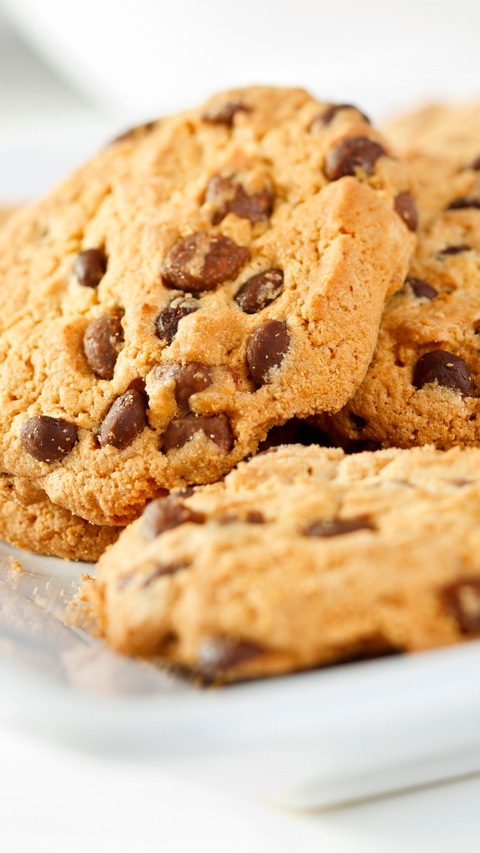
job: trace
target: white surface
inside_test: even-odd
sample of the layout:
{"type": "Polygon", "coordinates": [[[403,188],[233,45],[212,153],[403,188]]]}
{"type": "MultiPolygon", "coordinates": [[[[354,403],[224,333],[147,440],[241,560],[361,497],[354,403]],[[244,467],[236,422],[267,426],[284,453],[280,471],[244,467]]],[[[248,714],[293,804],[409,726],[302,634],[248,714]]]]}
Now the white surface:
{"type": "MultiPolygon", "coordinates": [[[[292,814],[265,804],[257,795],[274,782],[283,787],[279,757],[304,776],[305,762],[322,770],[327,793],[336,774],[341,789],[345,782],[345,770],[356,764],[389,771],[392,757],[402,759],[410,780],[416,765],[411,754],[431,754],[431,744],[458,747],[448,758],[450,770],[478,760],[470,746],[476,742],[478,714],[478,645],[406,661],[394,659],[329,673],[300,677],[301,706],[294,702],[287,715],[271,711],[279,693],[291,703],[297,690],[295,679],[228,691],[220,708],[214,695],[202,695],[189,717],[179,721],[181,762],[171,760],[150,737],[167,713],[152,715],[154,696],[140,698],[141,706],[118,714],[110,700],[66,694],[45,680],[39,683],[6,665],[0,676],[0,849],[3,853],[165,851],[169,853],[270,853],[338,853],[411,853],[469,853],[480,849],[480,778],[322,813],[292,814]],[[236,743],[234,778],[228,778],[230,756],[213,747],[212,726],[219,745],[227,738],[236,743]],[[186,738],[187,729],[196,719],[211,740],[186,738]],[[274,750],[263,756],[267,775],[257,773],[257,761],[267,740],[274,750]],[[323,720],[328,728],[312,748],[311,733],[323,720]],[[285,724],[295,736],[291,750],[285,740],[285,724]],[[306,737],[298,750],[298,720],[306,737]],[[250,753],[252,732],[259,746],[250,753]],[[280,752],[273,741],[280,733],[280,752]]],[[[141,35],[155,43],[159,57],[134,58],[145,2],[137,0],[130,32],[123,25],[131,5],[109,3],[111,31],[105,31],[105,2],[98,0],[93,11],[86,0],[73,20],[70,4],[57,4],[56,21],[63,53],[76,67],[77,80],[85,75],[84,93],[96,87],[99,101],[107,101],[115,119],[97,113],[63,84],[40,72],[37,60],[19,50],[0,50],[0,198],[7,202],[37,195],[71,168],[134,114],[196,101],[197,95],[226,84],[248,66],[256,76],[263,60],[263,80],[278,74],[292,83],[291,40],[281,46],[283,1],[274,5],[279,14],[277,33],[270,18],[261,33],[268,36],[268,50],[255,57],[238,49],[241,30],[237,27],[228,48],[228,63],[223,60],[214,34],[225,30],[225,18],[206,15],[210,36],[207,54],[200,66],[165,27],[141,35]],[[103,66],[113,62],[115,91],[89,75],[101,58],[103,66]],[[146,88],[118,88],[125,65],[133,82],[141,71],[146,88]],[[132,54],[110,55],[118,35],[132,46],[132,54]],[[157,74],[155,65],[176,48],[176,64],[157,74]],[[81,36],[81,56],[70,40],[81,36]],[[276,66],[271,64],[272,46],[277,49],[276,66]]],[[[373,14],[380,5],[367,0],[343,26],[337,21],[346,3],[329,6],[332,17],[313,28],[297,3],[294,18],[300,55],[308,38],[310,63],[313,50],[324,97],[355,99],[371,113],[391,108],[402,93],[412,100],[422,96],[436,81],[444,93],[470,95],[478,80],[478,7],[473,3],[406,2],[399,8],[397,21],[373,14]],[[336,64],[330,74],[322,70],[336,52],[336,64]]],[[[28,0],[10,0],[17,14],[28,7],[28,0]]],[[[188,35],[202,33],[191,14],[188,35]]],[[[43,8],[31,1],[30,30],[35,22],[34,11],[43,8]]],[[[32,38],[44,39],[40,26],[32,38]]]]}

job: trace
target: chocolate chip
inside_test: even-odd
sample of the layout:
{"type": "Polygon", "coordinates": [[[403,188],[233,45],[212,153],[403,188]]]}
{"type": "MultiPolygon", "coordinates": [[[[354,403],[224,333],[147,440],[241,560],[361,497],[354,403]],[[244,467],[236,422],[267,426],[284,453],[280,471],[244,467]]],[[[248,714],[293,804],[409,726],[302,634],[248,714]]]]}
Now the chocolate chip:
{"type": "Polygon", "coordinates": [[[419,389],[430,383],[435,383],[461,392],[462,396],[472,396],[474,387],[467,365],[463,359],[447,351],[439,349],[424,354],[415,364],[413,372],[412,384],[419,389]]]}
{"type": "Polygon", "coordinates": [[[331,104],[318,116],[313,121],[311,127],[313,127],[317,122],[327,126],[334,119],[338,112],[348,109],[352,109],[356,110],[364,121],[370,124],[369,118],[355,106],[351,104],[331,104]]]}
{"type": "Polygon", "coordinates": [[[158,316],[156,322],[156,333],[159,338],[166,341],[168,345],[171,344],[177,332],[179,323],[182,318],[198,310],[199,304],[196,299],[181,296],[174,299],[171,302],[158,316]]]}
{"type": "Polygon", "coordinates": [[[123,330],[119,314],[106,314],[95,319],[88,325],[83,338],[83,346],[87,362],[95,374],[101,378],[109,380],[113,378],[115,366],[119,350],[119,345],[123,340],[123,330]]]}
{"type": "Polygon", "coordinates": [[[250,375],[259,386],[272,381],[271,370],[280,366],[289,346],[289,337],[285,321],[269,320],[258,327],[254,333],[250,336],[247,347],[247,361],[250,375]]]}
{"type": "Polygon", "coordinates": [[[200,672],[208,676],[214,676],[226,670],[253,659],[263,654],[265,650],[258,645],[248,641],[225,636],[214,636],[203,639],[198,646],[196,658],[196,663],[200,672]]]}
{"type": "Polygon", "coordinates": [[[271,214],[273,199],[271,192],[266,188],[249,195],[241,184],[230,178],[225,178],[218,175],[211,178],[208,184],[205,201],[217,203],[217,207],[212,216],[212,224],[216,225],[220,223],[228,213],[233,213],[239,217],[247,219],[253,224],[267,219],[271,214]]]}
{"type": "Polygon", "coordinates": [[[396,212],[403,220],[407,226],[411,231],[415,231],[418,226],[418,209],[415,201],[409,192],[399,192],[394,199],[394,208],[396,212]]]}
{"type": "Polygon", "coordinates": [[[74,273],[81,285],[93,288],[96,288],[105,274],[107,263],[105,254],[103,250],[98,248],[93,248],[81,252],[77,255],[74,266],[74,273]]]}
{"type": "Polygon", "coordinates": [[[231,450],[234,438],[228,417],[224,414],[214,415],[200,415],[190,414],[182,418],[173,419],[169,424],[164,435],[163,449],[166,453],[173,448],[182,448],[200,430],[222,450],[226,453],[231,450]]]}
{"type": "Polygon", "coordinates": [[[131,388],[115,400],[102,422],[100,427],[99,440],[101,446],[111,445],[118,449],[125,449],[143,430],[146,423],[146,399],[143,393],[135,388],[131,388]]]}
{"type": "Polygon", "coordinates": [[[406,282],[410,287],[412,291],[417,298],[425,298],[432,300],[438,295],[438,291],[425,280],[413,277],[407,277],[406,282]]]}
{"type": "Polygon", "coordinates": [[[303,532],[305,536],[325,538],[348,534],[360,530],[374,530],[376,529],[370,518],[366,515],[343,519],[341,518],[328,518],[318,519],[311,522],[305,527],[303,532]]]}
{"type": "Polygon", "coordinates": [[[274,301],[282,292],[284,276],[282,269],[272,269],[259,273],[253,276],[244,283],[235,296],[235,300],[241,309],[248,314],[254,314],[261,310],[274,301]]]}
{"type": "Polygon", "coordinates": [[[373,170],[377,160],[387,153],[381,144],[365,136],[352,136],[345,138],[336,144],[327,155],[325,167],[325,174],[328,180],[333,181],[348,175],[354,176],[358,170],[362,170],[369,175],[373,170]]]}
{"type": "Polygon", "coordinates": [[[222,124],[232,128],[234,120],[236,114],[240,112],[250,112],[250,108],[240,102],[235,102],[227,102],[221,105],[213,107],[206,111],[202,116],[202,120],[208,123],[215,124],[222,124]]]}
{"type": "Polygon", "coordinates": [[[480,578],[473,576],[465,576],[444,587],[440,594],[444,607],[456,621],[461,632],[467,635],[473,635],[480,634],[480,578]]]}
{"type": "Polygon", "coordinates": [[[142,530],[145,536],[150,539],[154,539],[165,531],[172,529],[188,522],[199,524],[203,524],[205,520],[203,515],[191,509],[176,498],[172,496],[162,498],[158,498],[150,502],[145,509],[142,516],[142,530]]]}
{"type": "Polygon", "coordinates": [[[78,430],[75,425],[63,419],[42,415],[29,418],[22,426],[20,436],[22,445],[27,452],[38,461],[51,463],[60,460],[70,452],[78,440],[78,430]]]}
{"type": "Polygon", "coordinates": [[[183,415],[190,411],[189,400],[192,395],[201,392],[211,385],[212,381],[210,368],[204,364],[196,362],[191,362],[184,365],[176,363],[166,363],[159,365],[155,368],[155,378],[159,380],[167,380],[173,377],[175,384],[175,397],[179,410],[183,415]]]}
{"type": "Polygon", "coordinates": [[[188,568],[190,564],[185,561],[179,561],[181,560],[168,563],[157,563],[155,567],[144,581],[142,586],[145,588],[151,585],[156,580],[161,577],[175,574],[180,571],[188,568]]]}
{"type": "Polygon", "coordinates": [[[162,278],[166,287],[176,288],[191,292],[198,292],[213,289],[224,282],[234,278],[242,266],[249,258],[249,251],[245,246],[240,246],[224,235],[205,232],[199,232],[179,240],[172,248],[165,259],[161,269],[162,278]]]}
{"type": "Polygon", "coordinates": [[[463,244],[455,245],[449,246],[439,251],[438,255],[442,256],[443,255],[456,255],[470,250],[471,248],[470,246],[463,244]]]}
{"type": "Polygon", "coordinates": [[[480,198],[472,197],[461,197],[453,200],[446,208],[446,210],[457,210],[473,208],[474,209],[480,209],[480,198]]]}

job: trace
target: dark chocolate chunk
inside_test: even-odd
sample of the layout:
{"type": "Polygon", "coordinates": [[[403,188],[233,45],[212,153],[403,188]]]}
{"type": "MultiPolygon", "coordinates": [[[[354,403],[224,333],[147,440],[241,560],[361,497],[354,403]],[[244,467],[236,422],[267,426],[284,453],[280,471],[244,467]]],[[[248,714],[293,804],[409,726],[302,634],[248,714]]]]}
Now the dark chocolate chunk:
{"type": "Polygon", "coordinates": [[[120,450],[126,448],[144,429],[146,422],[146,409],[147,405],[144,393],[135,388],[130,388],[116,399],[101,423],[99,435],[100,446],[111,445],[120,450]]]}
{"type": "Polygon", "coordinates": [[[480,578],[475,576],[465,576],[442,588],[440,595],[445,608],[455,620],[461,632],[466,635],[480,635],[480,578]]]}
{"type": "Polygon", "coordinates": [[[113,378],[115,366],[119,350],[119,346],[123,340],[123,329],[121,324],[120,315],[112,313],[100,316],[91,321],[84,334],[83,341],[83,346],[87,362],[95,374],[101,378],[109,380],[113,378]]]}
{"type": "Polygon", "coordinates": [[[63,419],[41,415],[29,418],[22,426],[20,436],[22,445],[27,452],[38,461],[50,463],[60,460],[70,452],[78,440],[78,430],[75,425],[63,419]]]}
{"type": "Polygon", "coordinates": [[[99,248],[92,248],[81,252],[77,255],[74,266],[74,273],[81,285],[93,288],[96,288],[105,274],[107,263],[105,254],[103,250],[99,248]]]}
{"type": "Polygon", "coordinates": [[[213,289],[224,282],[234,278],[242,266],[249,258],[249,249],[239,245],[224,235],[205,232],[198,232],[176,242],[167,255],[160,271],[165,287],[177,288],[189,292],[199,292],[213,289]]]}
{"type": "Polygon", "coordinates": [[[305,536],[325,538],[348,534],[361,530],[374,530],[376,529],[370,518],[366,515],[349,518],[324,518],[315,520],[306,525],[303,532],[305,536]]]}
{"type": "Polygon", "coordinates": [[[259,273],[253,276],[243,284],[236,294],[235,300],[241,309],[248,314],[254,314],[261,310],[274,301],[282,292],[284,275],[282,269],[272,269],[259,273]]]}
{"type": "Polygon", "coordinates": [[[166,453],[172,448],[182,448],[200,430],[222,450],[226,453],[231,450],[234,438],[228,417],[224,414],[212,415],[200,415],[190,414],[182,418],[175,418],[169,423],[164,436],[163,449],[166,453]]]}
{"type": "Polygon", "coordinates": [[[397,213],[403,220],[407,226],[411,231],[416,231],[418,224],[418,209],[415,201],[409,192],[404,191],[397,194],[394,200],[394,208],[397,213]]]}
{"type": "Polygon", "coordinates": [[[414,277],[408,277],[406,280],[415,296],[418,298],[425,298],[432,300],[438,295],[438,291],[425,280],[414,277]]]}
{"type": "Polygon", "coordinates": [[[430,383],[436,383],[460,392],[464,396],[471,396],[474,391],[474,385],[467,365],[461,357],[444,350],[438,349],[426,353],[418,359],[414,367],[412,380],[412,384],[419,389],[430,383]]]}
{"type": "Polygon", "coordinates": [[[246,640],[224,636],[212,636],[202,640],[197,650],[196,662],[199,672],[212,677],[240,664],[245,663],[263,654],[265,650],[258,645],[246,640]]]}
{"type": "Polygon", "coordinates": [[[289,337],[285,321],[273,320],[268,320],[258,327],[254,333],[250,336],[247,347],[247,362],[250,375],[259,386],[271,382],[271,369],[280,366],[289,347],[289,337]]]}
{"type": "Polygon", "coordinates": [[[240,102],[231,102],[227,102],[219,106],[212,107],[202,115],[202,120],[208,123],[215,124],[222,124],[232,128],[235,116],[238,112],[250,112],[250,108],[240,102]]]}
{"type": "Polygon", "coordinates": [[[470,251],[471,247],[464,244],[458,245],[452,245],[445,248],[439,251],[437,254],[441,256],[446,255],[456,255],[468,251],[470,251]]]}
{"type": "Polygon", "coordinates": [[[331,124],[331,122],[339,112],[348,109],[355,109],[364,121],[370,124],[370,119],[354,105],[344,103],[346,104],[331,104],[318,116],[312,121],[311,127],[318,123],[325,125],[331,124]]]}
{"type": "Polygon", "coordinates": [[[212,224],[216,225],[220,223],[228,213],[233,213],[239,217],[247,219],[253,224],[267,219],[271,214],[273,199],[271,192],[266,188],[252,194],[248,194],[242,185],[233,179],[216,175],[209,180],[205,201],[214,201],[217,206],[212,216],[212,224]]]}
{"type": "Polygon", "coordinates": [[[325,166],[325,174],[328,180],[333,181],[348,175],[355,176],[358,170],[363,170],[367,175],[372,172],[378,159],[387,153],[381,144],[365,136],[351,136],[345,138],[336,144],[327,155],[325,166]]]}
{"type": "Polygon", "coordinates": [[[476,197],[470,197],[466,196],[457,198],[450,202],[446,208],[446,210],[459,210],[472,208],[475,209],[480,209],[480,198],[476,197]]]}
{"type": "Polygon", "coordinates": [[[175,398],[179,409],[182,414],[186,414],[190,411],[189,400],[192,395],[201,392],[211,385],[212,380],[210,368],[204,364],[196,362],[191,362],[184,365],[176,363],[164,363],[155,367],[155,378],[162,380],[173,378],[175,382],[175,398]]]}
{"type": "Polygon", "coordinates": [[[148,504],[143,513],[142,518],[142,530],[145,536],[150,539],[154,539],[165,531],[169,530],[188,522],[199,524],[203,524],[205,520],[203,515],[191,509],[172,495],[155,499],[148,504]]]}
{"type": "Polygon", "coordinates": [[[161,340],[165,340],[167,344],[171,344],[177,332],[179,323],[182,318],[198,310],[199,306],[198,301],[192,298],[182,296],[173,299],[169,305],[163,309],[157,318],[156,323],[156,334],[161,340]]]}

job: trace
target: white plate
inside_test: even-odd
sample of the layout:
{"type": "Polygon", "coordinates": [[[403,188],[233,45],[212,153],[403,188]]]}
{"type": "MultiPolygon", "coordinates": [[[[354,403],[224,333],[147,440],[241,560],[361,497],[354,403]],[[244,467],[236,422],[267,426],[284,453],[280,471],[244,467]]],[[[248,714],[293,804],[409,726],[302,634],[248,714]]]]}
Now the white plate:
{"type": "Polygon", "coordinates": [[[88,565],[29,555],[0,542],[0,720],[81,751],[166,764],[176,773],[187,773],[189,778],[242,790],[294,808],[322,807],[480,770],[480,642],[435,652],[363,662],[216,690],[200,690],[149,666],[120,657],[80,630],[66,626],[53,615],[71,598],[82,571],[93,569],[88,565]],[[11,564],[18,559],[23,566],[21,575],[11,564]]]}

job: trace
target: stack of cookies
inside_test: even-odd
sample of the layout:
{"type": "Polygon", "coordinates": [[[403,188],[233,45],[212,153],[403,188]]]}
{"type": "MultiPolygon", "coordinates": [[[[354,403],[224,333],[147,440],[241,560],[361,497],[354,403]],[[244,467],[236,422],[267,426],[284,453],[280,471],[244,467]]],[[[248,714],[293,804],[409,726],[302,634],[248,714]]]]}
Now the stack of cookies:
{"type": "MultiPolygon", "coordinates": [[[[480,513],[480,451],[477,447],[476,403],[480,381],[480,288],[480,140],[458,130],[460,117],[443,110],[424,111],[391,127],[384,137],[355,106],[321,103],[302,90],[253,87],[218,95],[198,109],[143,125],[118,138],[41,202],[16,214],[0,231],[0,535],[18,546],[71,559],[99,560],[95,580],[85,589],[102,635],[119,651],[158,658],[218,683],[281,673],[344,659],[440,646],[480,634],[480,567],[476,567],[480,513]]],[[[479,118],[472,108],[461,129],[479,118]]]]}

